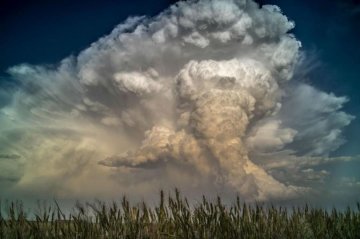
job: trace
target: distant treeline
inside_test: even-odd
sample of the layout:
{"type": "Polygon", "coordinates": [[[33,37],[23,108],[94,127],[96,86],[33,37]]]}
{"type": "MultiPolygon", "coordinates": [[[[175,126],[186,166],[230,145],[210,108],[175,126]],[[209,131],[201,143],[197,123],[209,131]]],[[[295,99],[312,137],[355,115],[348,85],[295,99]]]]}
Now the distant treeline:
{"type": "Polygon", "coordinates": [[[272,238],[276,239],[287,238],[295,239],[316,238],[360,238],[360,205],[357,203],[357,209],[338,210],[334,209],[330,211],[306,206],[302,207],[286,208],[242,203],[238,197],[233,205],[225,205],[219,196],[216,201],[209,201],[204,197],[196,206],[190,206],[188,200],[175,191],[175,195],[165,197],[164,193],[160,192],[160,203],[154,207],[149,207],[145,202],[134,207],[124,196],[121,202],[106,203],[99,201],[94,203],[76,204],[74,212],[65,214],[56,202],[51,206],[43,205],[42,209],[32,215],[28,215],[21,202],[2,202],[0,213],[0,238],[19,239],[66,238],[71,239],[112,238],[137,239],[154,238],[211,239],[272,238]]]}

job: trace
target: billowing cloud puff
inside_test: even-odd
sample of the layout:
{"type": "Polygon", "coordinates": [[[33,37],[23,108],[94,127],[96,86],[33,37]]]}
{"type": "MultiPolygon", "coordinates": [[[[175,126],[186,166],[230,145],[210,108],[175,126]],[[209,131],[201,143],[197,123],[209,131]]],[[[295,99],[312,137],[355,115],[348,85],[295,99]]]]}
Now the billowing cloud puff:
{"type": "Polygon", "coordinates": [[[247,200],[266,200],[300,198],[312,192],[313,186],[296,179],[296,175],[306,175],[317,183],[331,174],[324,169],[317,175],[313,165],[306,168],[292,166],[299,160],[313,162],[316,157],[325,157],[345,141],[341,136],[342,129],[354,118],[340,110],[348,98],[326,93],[305,84],[292,80],[296,68],[300,63],[299,59],[301,43],[289,32],[295,25],[275,6],[259,6],[251,0],[200,0],[177,3],[154,18],[137,17],[129,19],[75,57],[70,57],[53,66],[18,65],[8,70],[12,78],[18,82],[17,89],[0,110],[0,178],[9,178],[7,171],[15,172],[5,187],[8,195],[28,195],[45,193],[64,198],[115,197],[122,193],[139,196],[157,193],[158,189],[178,187],[189,194],[224,193],[237,193],[247,200]],[[292,170],[293,175],[281,174],[281,170],[292,170]],[[274,162],[274,155],[282,155],[281,160],[274,162]],[[276,170],[269,165],[281,165],[276,170]]]}

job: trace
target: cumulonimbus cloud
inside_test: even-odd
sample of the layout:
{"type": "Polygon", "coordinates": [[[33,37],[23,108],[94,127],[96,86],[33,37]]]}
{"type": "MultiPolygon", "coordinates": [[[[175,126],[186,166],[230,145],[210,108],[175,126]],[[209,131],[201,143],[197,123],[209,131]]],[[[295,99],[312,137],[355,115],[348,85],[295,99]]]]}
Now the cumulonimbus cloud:
{"type": "MultiPolygon", "coordinates": [[[[111,197],[124,193],[141,195],[165,188],[177,187],[188,192],[234,192],[249,200],[261,200],[299,198],[313,190],[312,186],[286,180],[286,177],[277,177],[269,166],[274,161],[272,155],[287,155],[290,163],[282,164],[286,168],[300,158],[324,157],[344,143],[340,132],[354,118],[340,110],[348,99],[323,92],[309,85],[293,80],[294,71],[301,63],[301,43],[290,32],[296,25],[286,17],[277,6],[267,5],[260,7],[251,0],[200,0],[177,3],[154,18],[134,17],[116,27],[111,34],[100,39],[75,57],[69,57],[54,66],[17,65],[9,69],[12,78],[18,82],[18,86],[6,105],[0,109],[1,155],[19,155],[0,161],[2,176],[11,170],[17,179],[6,184],[8,194],[20,195],[35,193],[48,193],[64,198],[100,196],[111,197]],[[262,155],[269,155],[269,161],[262,155]]],[[[310,169],[298,168],[297,173],[315,173],[310,169]]],[[[323,172],[319,177],[324,178],[329,174],[323,172]]]]}

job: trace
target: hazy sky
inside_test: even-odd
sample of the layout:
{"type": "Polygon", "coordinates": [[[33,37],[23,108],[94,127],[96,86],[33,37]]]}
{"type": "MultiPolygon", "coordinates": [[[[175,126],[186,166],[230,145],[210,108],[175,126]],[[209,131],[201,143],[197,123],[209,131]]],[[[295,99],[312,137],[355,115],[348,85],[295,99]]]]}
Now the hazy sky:
{"type": "Polygon", "coordinates": [[[274,4],[280,7],[281,11],[271,8],[265,11],[244,1],[221,1],[216,7],[213,1],[204,1],[200,4],[183,2],[178,9],[163,11],[177,1],[123,1],[108,0],[104,1],[2,1],[0,7],[0,88],[0,130],[2,134],[0,152],[0,182],[9,197],[33,196],[32,192],[64,198],[90,197],[99,194],[112,198],[114,189],[137,196],[159,187],[194,184],[194,188],[183,188],[191,194],[198,188],[218,192],[221,184],[226,186],[222,193],[230,195],[234,191],[249,199],[276,200],[315,198],[321,189],[337,203],[343,195],[348,195],[349,201],[359,200],[359,194],[354,192],[360,188],[359,161],[360,104],[359,84],[360,50],[360,5],[358,1],[303,1],[269,0],[259,1],[260,5],[274,4]],[[204,12],[198,16],[186,7],[192,5],[204,12]],[[145,16],[156,19],[133,19],[124,23],[129,16],[145,16]],[[187,22],[173,22],[172,16],[184,16],[187,22]],[[215,114],[211,104],[225,108],[215,114]],[[238,18],[240,26],[230,25],[238,18]],[[267,85],[255,81],[259,76],[267,85]],[[92,190],[88,182],[101,189],[92,190]],[[88,179],[95,173],[95,182],[88,179]],[[196,162],[190,162],[193,157],[199,158],[196,162]],[[182,181],[184,173],[189,180],[182,181]],[[76,187],[84,187],[78,193],[76,187]],[[70,111],[72,116],[63,116],[70,111]]]}

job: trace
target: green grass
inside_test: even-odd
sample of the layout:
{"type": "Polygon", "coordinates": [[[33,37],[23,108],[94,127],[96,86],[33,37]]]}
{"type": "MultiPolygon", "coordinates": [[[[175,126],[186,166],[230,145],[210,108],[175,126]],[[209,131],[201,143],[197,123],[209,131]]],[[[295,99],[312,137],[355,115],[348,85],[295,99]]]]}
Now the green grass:
{"type": "Polygon", "coordinates": [[[289,209],[271,206],[267,207],[255,204],[243,204],[238,197],[233,205],[224,205],[219,196],[215,202],[210,202],[204,196],[201,202],[191,207],[187,199],[182,197],[177,190],[174,196],[166,196],[161,192],[159,205],[150,208],[145,202],[133,207],[125,197],[118,203],[109,204],[98,201],[94,203],[76,204],[74,212],[65,215],[56,202],[51,206],[44,205],[35,213],[27,216],[21,202],[9,202],[1,205],[0,216],[0,238],[24,238],[28,239],[55,238],[67,238],[71,239],[84,238],[145,238],[207,238],[211,239],[224,238],[272,238],[276,239],[285,238],[360,238],[360,206],[355,210],[348,209],[340,211],[334,209],[330,211],[312,208],[307,206],[289,209]]]}

